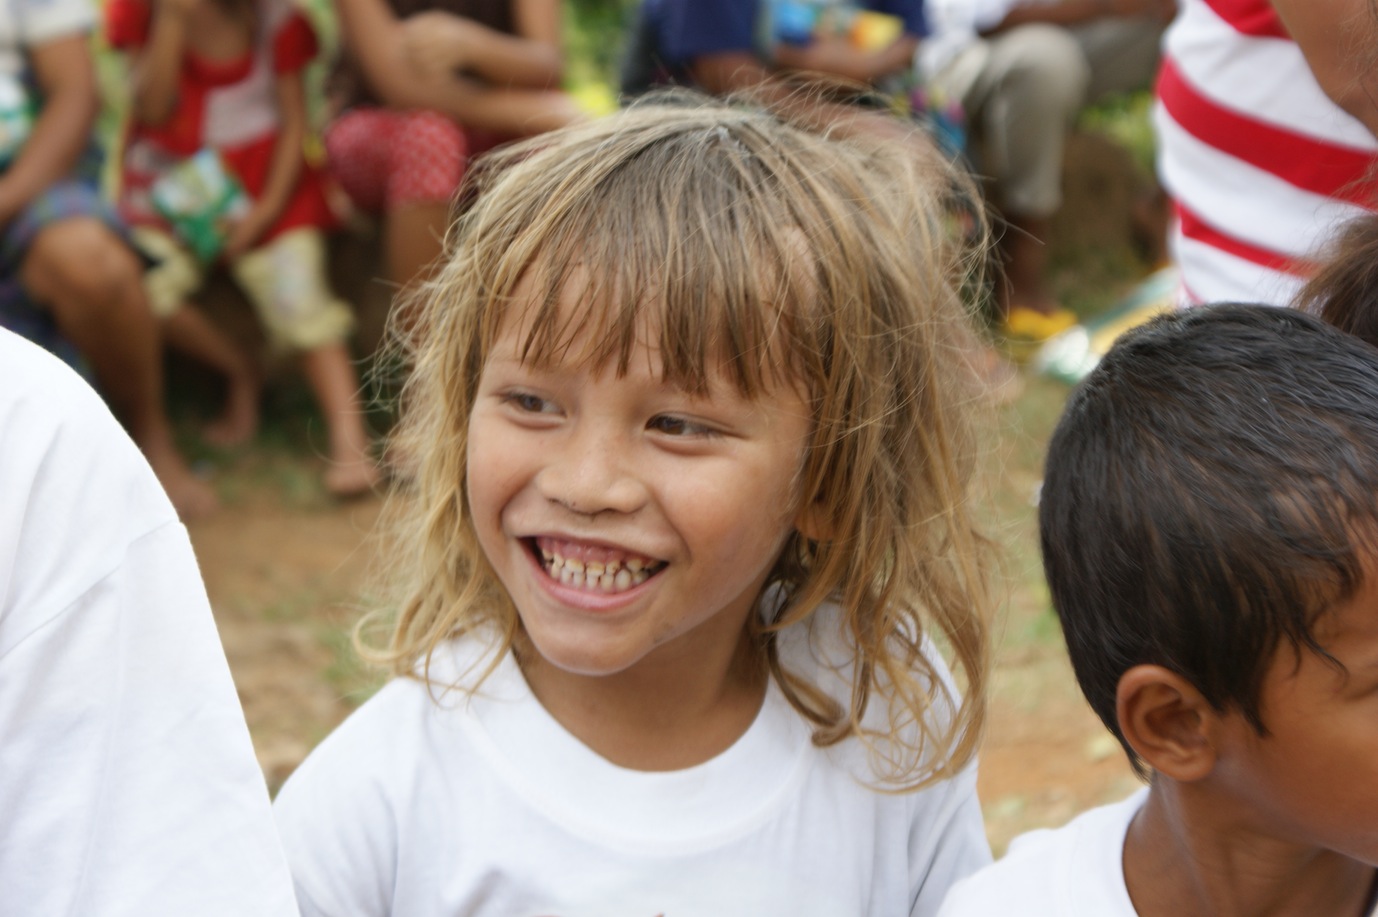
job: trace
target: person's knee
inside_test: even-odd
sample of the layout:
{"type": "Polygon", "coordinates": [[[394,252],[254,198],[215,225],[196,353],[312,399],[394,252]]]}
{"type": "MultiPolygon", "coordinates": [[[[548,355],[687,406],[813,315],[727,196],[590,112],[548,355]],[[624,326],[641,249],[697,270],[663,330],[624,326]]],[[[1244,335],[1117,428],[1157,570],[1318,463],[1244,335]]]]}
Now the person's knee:
{"type": "Polygon", "coordinates": [[[447,116],[428,110],[413,110],[403,113],[394,139],[395,149],[406,153],[453,156],[461,159],[468,155],[468,144],[463,129],[447,116]]]}
{"type": "Polygon", "coordinates": [[[1069,122],[1083,105],[1091,78],[1090,67],[1075,37],[1063,27],[1046,24],[1030,24],[1013,29],[999,38],[995,51],[1000,67],[999,93],[1012,100],[1011,104],[1026,112],[1037,112],[1044,117],[1057,117],[1069,122]]]}
{"type": "Polygon", "coordinates": [[[463,176],[469,153],[468,139],[463,129],[445,116],[430,111],[414,111],[407,113],[405,122],[397,133],[391,160],[392,169],[387,182],[386,205],[389,210],[405,205],[421,202],[450,201],[463,176]]]}
{"type": "Polygon", "coordinates": [[[139,294],[141,271],[138,259],[121,237],[100,219],[93,217],[75,217],[46,226],[35,238],[25,258],[21,272],[21,280],[36,299],[58,306],[74,301],[88,303],[114,303],[126,301],[139,294]]]}

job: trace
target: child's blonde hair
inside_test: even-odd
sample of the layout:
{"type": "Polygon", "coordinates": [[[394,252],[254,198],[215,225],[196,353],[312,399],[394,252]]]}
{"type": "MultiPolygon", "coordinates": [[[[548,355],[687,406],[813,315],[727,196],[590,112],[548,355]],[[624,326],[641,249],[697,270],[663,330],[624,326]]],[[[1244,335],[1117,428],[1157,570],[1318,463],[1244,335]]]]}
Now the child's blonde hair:
{"type": "Polygon", "coordinates": [[[922,137],[822,136],[759,110],[679,94],[642,103],[618,114],[513,146],[483,161],[464,193],[443,269],[402,316],[412,370],[404,394],[399,452],[417,465],[417,480],[398,530],[403,595],[388,645],[364,650],[402,676],[427,671],[435,647],[459,634],[495,635],[499,650],[522,646],[519,618],[481,550],[467,510],[466,428],[483,364],[523,282],[526,358],[535,364],[572,358],[625,371],[639,333],[655,333],[667,380],[699,393],[716,366],[748,397],[781,381],[797,386],[813,408],[814,428],[796,484],[797,497],[827,533],[818,540],[793,532],[768,582],[785,598],[774,617],[762,614],[758,636],[772,674],[825,747],[854,734],[885,750],[884,782],[908,788],[949,776],[971,760],[983,720],[987,642],[985,544],[972,520],[967,490],[974,463],[968,352],[974,339],[957,287],[964,267],[952,203],[963,179],[922,137]],[[825,600],[839,604],[853,655],[851,697],[845,709],[780,664],[773,635],[804,623],[825,600]],[[945,687],[922,650],[927,625],[935,626],[959,666],[964,696],[949,715],[928,716],[945,687]],[[862,717],[877,695],[887,704],[886,729],[862,728],[862,717]],[[603,328],[587,349],[569,350],[582,328],[603,328]],[[557,306],[572,288],[578,308],[557,306]]]}

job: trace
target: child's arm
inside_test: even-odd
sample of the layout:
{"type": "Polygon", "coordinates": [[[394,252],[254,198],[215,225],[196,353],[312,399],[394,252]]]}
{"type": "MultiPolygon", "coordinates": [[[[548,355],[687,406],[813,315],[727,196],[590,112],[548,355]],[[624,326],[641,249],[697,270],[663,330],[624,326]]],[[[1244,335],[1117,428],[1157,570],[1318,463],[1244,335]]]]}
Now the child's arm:
{"type": "Polygon", "coordinates": [[[570,124],[582,117],[574,103],[562,93],[522,88],[491,88],[465,78],[447,74],[436,77],[421,73],[407,60],[401,25],[383,0],[335,0],[345,40],[357,60],[372,90],[390,107],[435,110],[464,125],[511,134],[530,134],[570,124]]]}
{"type": "Polygon", "coordinates": [[[1315,78],[1328,97],[1344,110],[1362,122],[1371,133],[1378,137],[1378,75],[1375,71],[1378,55],[1374,50],[1378,27],[1378,16],[1368,0],[1272,0],[1272,4],[1292,38],[1300,48],[1315,78]]]}
{"type": "Polygon", "coordinates": [[[306,124],[305,88],[301,70],[278,74],[275,79],[275,93],[280,122],[266,181],[262,192],[253,203],[248,213],[233,225],[227,236],[224,251],[226,259],[232,259],[248,251],[279,217],[290,200],[302,173],[306,124]]]}
{"type": "Polygon", "coordinates": [[[415,14],[402,21],[403,40],[409,56],[421,69],[437,73],[467,72],[495,86],[538,88],[558,88],[563,75],[560,0],[517,0],[512,6],[517,34],[511,35],[494,30],[473,20],[436,10],[415,14]]]}
{"type": "Polygon", "coordinates": [[[168,120],[175,110],[180,72],[185,51],[187,20],[197,0],[151,0],[153,20],[147,43],[134,60],[132,78],[133,87],[132,112],[135,120],[147,125],[159,125],[168,120]]]}
{"type": "Polygon", "coordinates": [[[902,29],[894,38],[883,45],[865,41],[860,45],[853,43],[858,29],[865,31],[859,23],[854,23],[839,32],[836,23],[833,28],[814,29],[815,35],[803,41],[776,40],[770,52],[775,65],[791,70],[820,73],[869,84],[893,74],[911,72],[914,55],[927,28],[923,0],[894,0],[870,7],[885,18],[897,21],[902,29]]]}
{"type": "Polygon", "coordinates": [[[91,139],[91,130],[99,107],[87,35],[80,33],[29,46],[28,52],[42,99],[40,111],[32,131],[13,163],[0,175],[0,225],[8,223],[45,189],[68,174],[91,139]]]}
{"type": "Polygon", "coordinates": [[[914,54],[920,41],[915,35],[904,35],[880,50],[865,50],[857,48],[844,36],[818,38],[806,45],[778,45],[774,50],[775,61],[781,66],[794,70],[823,73],[863,82],[871,82],[890,74],[911,68],[914,54]]]}

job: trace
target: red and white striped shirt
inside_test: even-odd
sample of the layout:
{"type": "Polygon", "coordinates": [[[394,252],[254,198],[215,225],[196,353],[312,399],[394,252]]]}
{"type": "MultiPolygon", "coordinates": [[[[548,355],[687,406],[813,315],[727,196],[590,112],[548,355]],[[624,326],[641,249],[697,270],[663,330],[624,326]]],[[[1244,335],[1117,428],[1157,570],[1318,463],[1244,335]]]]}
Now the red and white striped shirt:
{"type": "Polygon", "coordinates": [[[1177,207],[1173,251],[1181,269],[1185,297],[1191,302],[1250,301],[1287,304],[1303,282],[1321,248],[1342,224],[1373,206],[1378,185],[1371,174],[1378,160],[1378,142],[1359,121],[1340,109],[1324,93],[1268,0],[1182,0],[1179,14],[1166,36],[1155,117],[1159,146],[1159,172],[1177,207]]]}

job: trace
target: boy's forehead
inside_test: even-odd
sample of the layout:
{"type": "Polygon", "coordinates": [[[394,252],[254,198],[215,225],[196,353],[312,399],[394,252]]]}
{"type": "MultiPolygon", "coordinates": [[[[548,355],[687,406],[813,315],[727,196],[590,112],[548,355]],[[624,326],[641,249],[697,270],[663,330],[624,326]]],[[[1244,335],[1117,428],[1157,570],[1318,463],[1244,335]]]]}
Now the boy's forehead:
{"type": "Polygon", "coordinates": [[[1362,577],[1351,595],[1332,604],[1318,615],[1312,626],[1312,635],[1320,645],[1328,650],[1339,644],[1371,644],[1378,663],[1378,552],[1369,547],[1363,553],[1361,564],[1362,577]]]}

